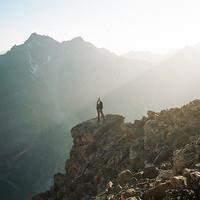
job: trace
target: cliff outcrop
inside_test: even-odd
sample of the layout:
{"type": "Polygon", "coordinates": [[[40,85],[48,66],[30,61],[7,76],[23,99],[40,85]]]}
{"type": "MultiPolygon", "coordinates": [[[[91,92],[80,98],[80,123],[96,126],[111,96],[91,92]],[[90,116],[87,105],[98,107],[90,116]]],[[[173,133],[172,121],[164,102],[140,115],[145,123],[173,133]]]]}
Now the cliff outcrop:
{"type": "Polygon", "coordinates": [[[70,157],[66,162],[66,174],[56,174],[54,177],[54,185],[46,192],[35,196],[32,200],[86,200],[90,199],[103,200],[108,200],[127,199],[131,200],[148,199],[200,199],[200,115],[200,100],[195,100],[180,108],[174,108],[162,111],[158,113],[150,111],[141,120],[137,120],[133,123],[124,123],[124,116],[114,115],[107,115],[105,121],[98,123],[96,119],[91,119],[76,126],[71,130],[73,141],[73,145],[70,153],[70,157]]]}

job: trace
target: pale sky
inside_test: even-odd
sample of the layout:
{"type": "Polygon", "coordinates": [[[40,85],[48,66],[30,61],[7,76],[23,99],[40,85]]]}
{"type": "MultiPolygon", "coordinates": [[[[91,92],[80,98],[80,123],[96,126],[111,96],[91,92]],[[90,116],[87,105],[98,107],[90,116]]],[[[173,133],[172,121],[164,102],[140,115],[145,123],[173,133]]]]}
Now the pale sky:
{"type": "Polygon", "coordinates": [[[48,35],[59,41],[68,40],[78,36],[82,37],[86,40],[91,42],[98,47],[104,47],[118,54],[125,53],[131,50],[142,51],[150,50],[177,49],[200,42],[200,0],[0,0],[0,51],[7,50],[15,44],[19,44],[25,41],[33,31],[43,35],[48,35]]]}

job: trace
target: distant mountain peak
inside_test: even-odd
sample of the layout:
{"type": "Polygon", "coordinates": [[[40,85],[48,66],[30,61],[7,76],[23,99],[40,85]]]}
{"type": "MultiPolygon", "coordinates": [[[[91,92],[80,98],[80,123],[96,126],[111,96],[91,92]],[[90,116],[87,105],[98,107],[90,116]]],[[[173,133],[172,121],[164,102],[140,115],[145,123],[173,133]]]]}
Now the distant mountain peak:
{"type": "Polygon", "coordinates": [[[38,35],[35,31],[34,33],[32,33],[29,37],[27,41],[30,41],[40,38],[48,37],[47,36],[43,36],[39,34],[38,35]]]}
{"type": "Polygon", "coordinates": [[[67,41],[63,41],[64,44],[70,44],[68,43],[73,44],[78,44],[76,45],[82,44],[87,42],[80,36],[79,36],[77,37],[76,37],[72,39],[67,41]]]}
{"type": "Polygon", "coordinates": [[[46,42],[44,41],[57,43],[59,42],[50,37],[46,35],[41,35],[35,32],[33,33],[32,33],[26,41],[25,43],[29,43],[42,42],[46,42]]]}
{"type": "Polygon", "coordinates": [[[32,37],[41,36],[41,35],[35,32],[34,32],[29,36],[32,37]]]}
{"type": "Polygon", "coordinates": [[[67,46],[70,45],[68,46],[79,47],[93,48],[95,47],[92,43],[85,41],[81,36],[77,36],[79,37],[76,37],[72,39],[67,41],[63,41],[63,44],[67,46]]]}
{"type": "Polygon", "coordinates": [[[70,41],[81,42],[85,42],[83,38],[80,36],[74,38],[70,41]]]}

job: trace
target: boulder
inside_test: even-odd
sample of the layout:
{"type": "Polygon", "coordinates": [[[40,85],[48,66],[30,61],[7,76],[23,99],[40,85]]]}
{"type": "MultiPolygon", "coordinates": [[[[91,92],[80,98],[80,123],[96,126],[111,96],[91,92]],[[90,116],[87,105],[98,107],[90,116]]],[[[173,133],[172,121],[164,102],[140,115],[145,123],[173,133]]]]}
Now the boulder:
{"type": "Polygon", "coordinates": [[[124,185],[134,177],[132,172],[129,170],[125,170],[120,173],[119,174],[116,180],[116,184],[117,183],[123,186],[124,185]]]}
{"type": "Polygon", "coordinates": [[[64,186],[65,182],[65,175],[60,173],[56,174],[54,176],[54,188],[57,189],[62,188],[60,187],[64,186]]]}
{"type": "Polygon", "coordinates": [[[160,168],[160,169],[167,170],[172,169],[172,163],[169,161],[165,161],[161,163],[160,168]]]}
{"type": "Polygon", "coordinates": [[[143,178],[148,178],[152,179],[157,177],[159,173],[159,172],[158,168],[157,168],[153,166],[151,167],[147,167],[143,169],[142,179],[143,178]]]}
{"type": "Polygon", "coordinates": [[[144,192],[143,197],[143,198],[147,200],[152,198],[157,199],[163,199],[161,198],[165,197],[165,193],[167,190],[176,188],[177,189],[182,187],[186,185],[186,178],[182,176],[176,176],[172,178],[171,177],[170,181],[167,181],[156,186],[144,192]]]}
{"type": "Polygon", "coordinates": [[[173,155],[173,166],[176,173],[182,173],[183,169],[186,168],[193,166],[199,162],[199,152],[197,150],[197,145],[195,144],[187,144],[185,147],[175,151],[173,155]]]}
{"type": "Polygon", "coordinates": [[[127,191],[123,193],[123,194],[125,198],[132,197],[134,196],[136,192],[134,188],[130,188],[126,190],[127,191]]]}
{"type": "Polygon", "coordinates": [[[187,185],[186,178],[182,176],[175,176],[171,178],[170,181],[173,187],[173,188],[178,189],[183,187],[187,185]]]}
{"type": "Polygon", "coordinates": [[[165,191],[172,188],[172,185],[170,181],[167,181],[167,182],[159,184],[159,185],[150,189],[145,191],[143,194],[143,196],[142,196],[144,200],[155,199],[163,199],[161,198],[165,197],[165,191]]]}
{"type": "Polygon", "coordinates": [[[157,113],[153,111],[148,111],[147,114],[149,119],[153,119],[153,120],[159,117],[159,113],[157,113]]]}
{"type": "Polygon", "coordinates": [[[196,190],[199,190],[200,192],[200,171],[199,171],[192,169],[184,169],[183,173],[184,175],[187,179],[187,184],[192,188],[196,190]]]}
{"type": "Polygon", "coordinates": [[[167,178],[167,180],[171,179],[174,175],[174,171],[172,170],[164,170],[160,169],[159,172],[159,174],[157,178],[163,180],[163,179],[166,180],[167,178]]]}

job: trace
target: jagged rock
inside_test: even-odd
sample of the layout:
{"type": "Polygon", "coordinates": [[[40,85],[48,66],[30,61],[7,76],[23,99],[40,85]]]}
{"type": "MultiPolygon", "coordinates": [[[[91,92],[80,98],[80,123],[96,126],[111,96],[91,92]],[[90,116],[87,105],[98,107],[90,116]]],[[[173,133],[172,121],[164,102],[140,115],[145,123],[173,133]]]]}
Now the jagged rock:
{"type": "Polygon", "coordinates": [[[181,188],[186,185],[186,178],[182,176],[175,176],[170,179],[170,181],[167,181],[156,186],[144,192],[143,197],[145,199],[150,199],[152,198],[157,199],[161,199],[165,197],[166,195],[165,191],[172,189],[177,189],[181,188]]]}
{"type": "Polygon", "coordinates": [[[149,119],[154,120],[159,117],[159,113],[157,113],[153,111],[148,111],[147,114],[149,119]]]}
{"type": "Polygon", "coordinates": [[[171,178],[170,181],[174,189],[175,187],[177,189],[187,185],[186,178],[182,176],[175,176],[171,178]]]}
{"type": "MultiPolygon", "coordinates": [[[[114,134],[118,134],[116,133],[120,131],[120,126],[123,122],[124,118],[122,116],[114,115],[107,115],[106,117],[106,121],[103,123],[97,123],[97,119],[88,120],[88,121],[78,125],[71,130],[74,144],[71,151],[70,155],[70,159],[66,161],[66,169],[67,173],[71,175],[73,177],[80,176],[83,171],[86,170],[89,164],[89,160],[92,160],[93,157],[97,157],[101,158],[105,152],[103,146],[103,145],[107,143],[103,140],[105,139],[109,139],[112,143],[106,145],[109,146],[107,147],[112,146],[113,141],[112,141],[113,137],[111,136],[114,134]],[[110,138],[109,137],[105,137],[105,132],[109,131],[110,127],[111,129],[112,127],[112,135],[111,134],[109,134],[110,138]],[[102,148],[100,143],[96,143],[99,141],[100,142],[99,138],[102,138],[101,143],[102,141],[102,148]],[[116,132],[114,131],[117,130],[116,132]]],[[[112,164],[121,160],[120,156],[123,156],[118,153],[113,157],[109,157],[111,158],[107,161],[107,165],[112,164]]],[[[114,156],[115,155],[113,153],[112,156],[114,156]]]]}
{"type": "Polygon", "coordinates": [[[162,183],[157,186],[150,189],[144,192],[143,197],[144,200],[155,199],[162,199],[165,195],[165,191],[172,188],[172,185],[170,181],[164,183],[162,183]]]}
{"type": "Polygon", "coordinates": [[[128,188],[130,189],[126,190],[127,191],[123,194],[125,198],[132,197],[134,196],[136,192],[134,188],[128,188]]]}
{"type": "Polygon", "coordinates": [[[180,199],[187,200],[200,199],[200,172],[193,169],[184,169],[183,172],[183,176],[184,174],[186,181],[187,179],[187,185],[185,186],[180,187],[175,189],[171,189],[167,191],[166,192],[166,200],[171,200],[180,199]]]}
{"type": "Polygon", "coordinates": [[[200,118],[200,102],[199,100],[195,100],[184,106],[180,109],[174,108],[176,109],[171,109],[163,111],[160,112],[158,118],[154,119],[149,118],[145,124],[144,128],[145,132],[145,138],[144,142],[146,150],[150,149],[154,149],[158,147],[158,145],[162,145],[164,144],[169,145],[174,148],[176,148],[188,144],[188,136],[192,136],[197,135],[200,133],[200,126],[199,122],[200,118]]]}
{"type": "Polygon", "coordinates": [[[198,199],[197,197],[196,199],[195,192],[193,190],[185,189],[179,189],[181,190],[173,189],[168,189],[170,190],[166,190],[165,194],[166,192],[166,195],[165,200],[190,200],[198,199]]]}
{"type": "Polygon", "coordinates": [[[160,168],[160,169],[167,170],[172,169],[172,165],[170,161],[165,161],[161,163],[160,168]]]}
{"type": "Polygon", "coordinates": [[[118,176],[116,180],[117,183],[123,186],[125,184],[134,177],[133,176],[133,175],[131,171],[129,170],[125,170],[121,172],[118,176]]]}
{"type": "Polygon", "coordinates": [[[142,176],[142,178],[151,178],[149,179],[156,178],[158,176],[159,172],[158,168],[154,167],[147,167],[145,168],[144,168],[142,176]]]}
{"type": "Polygon", "coordinates": [[[200,189],[200,171],[197,171],[193,169],[184,169],[183,173],[184,175],[187,179],[187,181],[188,185],[189,185],[194,189],[200,189]]]}
{"type": "Polygon", "coordinates": [[[198,164],[195,164],[195,169],[196,167],[199,171],[200,169],[200,163],[196,163],[198,164]]]}
{"type": "Polygon", "coordinates": [[[160,169],[159,172],[159,176],[158,174],[157,178],[163,180],[163,179],[166,180],[164,179],[168,180],[170,179],[174,176],[174,172],[171,168],[171,170],[166,170],[160,169]]]}
{"type": "Polygon", "coordinates": [[[196,100],[180,108],[175,108],[161,111],[161,113],[149,112],[147,117],[137,120],[133,123],[124,123],[124,117],[117,115],[107,115],[105,122],[97,123],[97,119],[88,120],[72,128],[73,145],[70,153],[70,157],[66,162],[66,174],[57,174],[54,178],[55,183],[53,189],[43,194],[36,196],[34,200],[89,200],[93,199],[100,200],[145,199],[161,199],[165,200],[180,199],[200,199],[200,174],[198,165],[200,161],[200,101],[196,100]],[[184,169],[187,167],[192,169],[184,169]]]}
{"type": "Polygon", "coordinates": [[[174,170],[178,173],[182,173],[182,171],[183,169],[188,167],[195,166],[195,164],[199,162],[199,153],[200,145],[197,143],[198,141],[193,144],[188,144],[183,148],[175,151],[173,156],[173,160],[174,170]]]}
{"type": "Polygon", "coordinates": [[[55,189],[60,188],[63,186],[64,186],[65,182],[65,175],[63,174],[59,173],[55,175],[54,176],[54,187],[55,189]]]}
{"type": "Polygon", "coordinates": [[[173,154],[172,150],[168,147],[169,146],[163,145],[159,150],[156,156],[153,161],[153,164],[159,164],[167,160],[169,160],[169,159],[172,155],[173,154]]]}
{"type": "Polygon", "coordinates": [[[108,190],[112,189],[113,185],[113,182],[111,181],[110,180],[107,184],[107,188],[108,190]]]}

